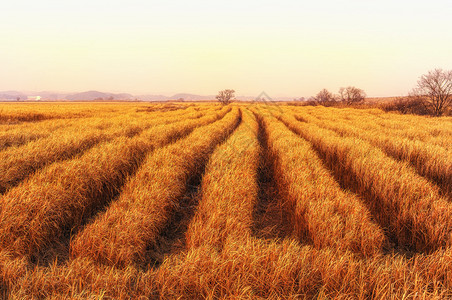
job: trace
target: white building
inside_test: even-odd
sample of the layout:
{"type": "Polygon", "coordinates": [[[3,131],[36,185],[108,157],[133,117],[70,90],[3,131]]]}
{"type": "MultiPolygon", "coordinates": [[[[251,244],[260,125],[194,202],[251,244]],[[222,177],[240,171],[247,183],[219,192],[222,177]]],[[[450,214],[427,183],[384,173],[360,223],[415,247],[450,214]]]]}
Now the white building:
{"type": "Polygon", "coordinates": [[[39,101],[41,100],[41,96],[29,96],[28,95],[27,100],[34,101],[39,101]]]}

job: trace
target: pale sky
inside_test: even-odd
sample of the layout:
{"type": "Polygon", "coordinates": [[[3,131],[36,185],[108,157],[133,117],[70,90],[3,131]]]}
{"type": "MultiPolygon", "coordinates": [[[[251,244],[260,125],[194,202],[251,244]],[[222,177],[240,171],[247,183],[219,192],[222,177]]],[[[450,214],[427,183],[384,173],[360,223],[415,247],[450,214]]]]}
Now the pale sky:
{"type": "Polygon", "coordinates": [[[419,76],[434,68],[452,69],[452,0],[407,1],[393,0],[368,1],[364,0],[270,1],[231,0],[227,1],[131,0],[3,0],[0,7],[0,90],[41,91],[45,90],[65,92],[96,90],[107,92],[128,92],[134,94],[158,94],[171,95],[178,92],[205,94],[216,94],[219,89],[233,88],[238,95],[258,96],[263,90],[271,96],[286,96],[295,97],[315,95],[322,87],[336,93],[340,86],[352,85],[364,89],[369,96],[385,96],[404,95],[414,87],[419,76]]]}

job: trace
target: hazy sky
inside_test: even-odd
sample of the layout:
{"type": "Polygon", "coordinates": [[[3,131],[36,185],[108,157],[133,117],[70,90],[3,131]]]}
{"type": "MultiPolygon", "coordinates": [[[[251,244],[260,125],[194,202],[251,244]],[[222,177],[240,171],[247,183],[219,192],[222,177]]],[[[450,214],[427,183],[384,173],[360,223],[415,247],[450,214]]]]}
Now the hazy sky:
{"type": "Polygon", "coordinates": [[[101,91],[162,94],[169,95],[178,92],[205,94],[216,94],[219,89],[232,88],[240,95],[256,96],[263,91],[272,96],[311,96],[324,87],[335,93],[341,86],[353,85],[364,89],[369,96],[405,95],[415,84],[419,76],[431,69],[437,68],[452,69],[452,0],[408,1],[387,0],[371,1],[364,0],[270,1],[231,0],[227,1],[125,0],[20,0],[4,1],[0,6],[0,90],[23,90],[82,91],[95,89],[101,91]]]}

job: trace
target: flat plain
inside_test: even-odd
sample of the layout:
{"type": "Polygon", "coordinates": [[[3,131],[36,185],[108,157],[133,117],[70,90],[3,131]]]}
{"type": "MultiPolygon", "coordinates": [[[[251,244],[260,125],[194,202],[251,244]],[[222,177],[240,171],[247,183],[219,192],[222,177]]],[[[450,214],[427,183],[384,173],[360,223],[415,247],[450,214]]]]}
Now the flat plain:
{"type": "Polygon", "coordinates": [[[313,106],[274,105],[269,103],[236,103],[224,106],[216,103],[1,103],[0,108],[0,298],[23,299],[148,299],[200,299],[281,299],[309,298],[328,299],[445,299],[452,297],[452,117],[430,117],[387,113],[380,110],[313,106]]]}

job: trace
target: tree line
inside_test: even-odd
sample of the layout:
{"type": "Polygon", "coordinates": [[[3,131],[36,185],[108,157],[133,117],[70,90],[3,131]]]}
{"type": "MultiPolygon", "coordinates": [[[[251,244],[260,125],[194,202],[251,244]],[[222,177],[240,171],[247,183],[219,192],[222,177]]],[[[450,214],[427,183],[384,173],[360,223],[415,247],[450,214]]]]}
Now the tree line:
{"type": "Polygon", "coordinates": [[[353,86],[347,87],[341,87],[337,95],[333,94],[326,89],[322,89],[317,95],[309,99],[308,98],[308,102],[327,106],[331,106],[338,103],[342,103],[348,105],[350,105],[363,102],[366,97],[366,93],[361,89],[357,88],[353,86]]]}
{"type": "MultiPolygon", "coordinates": [[[[450,111],[452,104],[452,70],[435,69],[421,76],[416,85],[408,95],[409,96],[399,97],[393,102],[383,105],[382,108],[388,111],[397,111],[404,114],[409,113],[424,115],[440,116],[450,111]]],[[[363,90],[352,86],[345,88],[340,88],[339,92],[336,96],[326,89],[322,89],[318,94],[308,100],[308,104],[317,104],[327,106],[331,106],[340,103],[349,105],[361,103],[365,100],[366,95],[363,90]]]]}
{"type": "MultiPolygon", "coordinates": [[[[410,113],[426,115],[440,116],[450,111],[452,104],[452,70],[435,69],[421,76],[412,91],[405,97],[400,97],[395,101],[381,106],[384,110],[391,111],[398,111],[402,113],[410,113]]],[[[339,104],[351,105],[363,103],[367,95],[362,89],[351,86],[340,88],[336,95],[324,88],[313,97],[309,98],[306,102],[304,98],[298,99],[304,101],[308,105],[318,105],[331,106],[339,104]]],[[[231,89],[220,91],[216,98],[220,102],[225,105],[229,104],[234,98],[235,91],[231,89]]]]}

